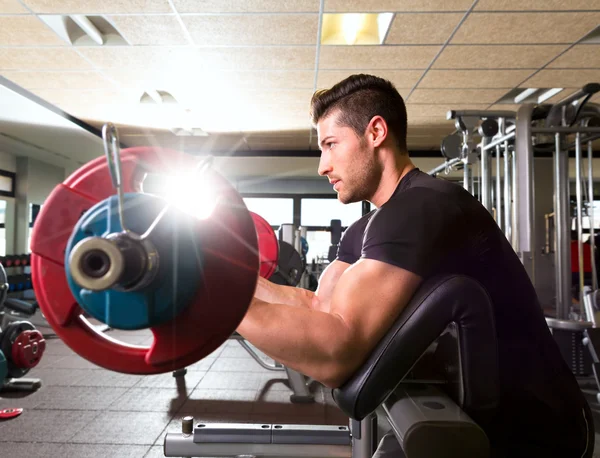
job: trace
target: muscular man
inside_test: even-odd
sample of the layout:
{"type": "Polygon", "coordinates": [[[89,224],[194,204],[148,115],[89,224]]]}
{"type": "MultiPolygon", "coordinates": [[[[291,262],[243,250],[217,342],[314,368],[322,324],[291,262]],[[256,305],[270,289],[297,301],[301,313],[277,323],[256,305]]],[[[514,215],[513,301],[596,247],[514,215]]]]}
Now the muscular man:
{"type": "Polygon", "coordinates": [[[377,209],[350,225],[342,238],[337,259],[323,272],[317,292],[275,285],[260,280],[255,298],[238,330],[240,334],[274,359],[331,387],[341,386],[363,362],[409,301],[424,279],[442,273],[467,275],[477,280],[487,289],[494,305],[499,352],[501,399],[493,421],[481,425],[488,435],[497,457],[591,457],[592,450],[585,450],[588,434],[593,434],[591,415],[575,379],[562,357],[546,325],[534,288],[516,254],[491,216],[475,198],[458,185],[431,177],[415,167],[406,152],[406,112],[403,99],[390,82],[370,75],[354,75],[327,90],[315,93],[311,102],[312,114],[322,152],[318,174],[328,177],[342,203],[369,200],[377,209]]]}

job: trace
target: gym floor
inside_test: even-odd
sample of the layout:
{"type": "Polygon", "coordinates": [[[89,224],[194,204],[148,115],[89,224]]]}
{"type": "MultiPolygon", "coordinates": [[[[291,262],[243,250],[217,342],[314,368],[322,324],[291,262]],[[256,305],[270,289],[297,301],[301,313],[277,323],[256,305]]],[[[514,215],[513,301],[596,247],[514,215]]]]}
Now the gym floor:
{"type": "MultiPolygon", "coordinates": [[[[104,457],[164,457],[163,442],[166,432],[180,432],[181,417],[192,414],[196,420],[219,422],[290,423],[307,424],[348,424],[348,418],[335,406],[329,390],[317,383],[310,384],[316,401],[312,404],[291,404],[286,374],[263,369],[236,340],[229,340],[209,356],[189,368],[183,380],[170,374],[139,376],[116,373],[98,367],[77,355],[58,339],[49,339],[43,360],[24,377],[41,379],[42,387],[34,393],[0,393],[0,408],[19,407],[25,409],[20,416],[9,420],[0,420],[0,455],[4,457],[83,457],[87,458],[104,457]]],[[[109,334],[113,337],[133,344],[148,345],[152,339],[149,330],[130,332],[112,330],[109,334]]]]}
{"type": "MultiPolygon", "coordinates": [[[[19,406],[25,410],[20,416],[0,422],[0,449],[2,457],[77,457],[94,458],[117,457],[154,458],[163,457],[163,442],[166,432],[179,432],[181,417],[192,414],[196,420],[218,422],[293,423],[306,424],[348,424],[348,418],[336,407],[329,390],[317,383],[310,384],[316,401],[311,404],[292,404],[285,373],[269,371],[261,367],[236,340],[229,340],[209,356],[189,368],[184,378],[175,379],[172,374],[145,376],[121,374],[99,368],[77,355],[58,339],[48,339],[43,360],[25,377],[42,379],[42,387],[34,393],[0,393],[0,409],[19,406]]],[[[132,332],[112,330],[110,336],[134,344],[147,345],[153,340],[148,330],[132,332]]],[[[596,401],[593,383],[587,383],[583,386],[595,416],[596,430],[600,433],[600,407],[596,401]]],[[[600,434],[596,433],[596,457],[600,458],[600,434]]]]}

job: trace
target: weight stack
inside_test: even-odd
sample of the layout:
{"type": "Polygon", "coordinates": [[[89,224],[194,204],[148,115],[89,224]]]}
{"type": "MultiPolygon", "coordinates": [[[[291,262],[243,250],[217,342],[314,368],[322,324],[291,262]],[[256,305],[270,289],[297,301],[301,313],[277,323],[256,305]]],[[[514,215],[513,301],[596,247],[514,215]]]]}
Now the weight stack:
{"type": "Polygon", "coordinates": [[[577,331],[558,329],[553,329],[552,332],[554,338],[558,345],[564,359],[567,363],[575,376],[585,377],[593,375],[592,363],[592,359],[588,350],[583,343],[584,335],[583,331],[577,331]]]}

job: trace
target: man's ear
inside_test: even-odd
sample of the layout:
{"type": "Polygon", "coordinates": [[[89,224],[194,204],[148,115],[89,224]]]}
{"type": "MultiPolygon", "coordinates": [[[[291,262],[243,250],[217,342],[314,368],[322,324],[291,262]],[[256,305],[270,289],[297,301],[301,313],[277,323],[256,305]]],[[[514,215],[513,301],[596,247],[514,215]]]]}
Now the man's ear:
{"type": "Polygon", "coordinates": [[[388,135],[388,128],[387,123],[383,117],[377,115],[372,118],[367,127],[366,132],[367,135],[371,140],[374,147],[379,147],[384,142],[388,135]]]}

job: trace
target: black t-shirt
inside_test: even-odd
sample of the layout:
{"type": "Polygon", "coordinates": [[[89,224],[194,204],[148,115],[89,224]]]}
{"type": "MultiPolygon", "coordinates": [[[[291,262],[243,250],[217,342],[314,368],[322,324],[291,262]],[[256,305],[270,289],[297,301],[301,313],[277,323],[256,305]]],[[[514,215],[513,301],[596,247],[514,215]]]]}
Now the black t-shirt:
{"type": "Polygon", "coordinates": [[[337,259],[351,264],[362,258],[382,261],[405,269],[425,278],[440,274],[462,274],[474,278],[485,287],[494,305],[497,332],[501,398],[496,416],[492,422],[482,426],[496,449],[502,451],[498,456],[542,456],[580,457],[585,439],[585,424],[582,417],[583,397],[574,376],[563,359],[546,323],[533,286],[520,260],[491,215],[472,195],[456,184],[432,177],[415,168],[404,176],[391,198],[379,208],[362,217],[348,228],[341,239],[337,259]]]}

